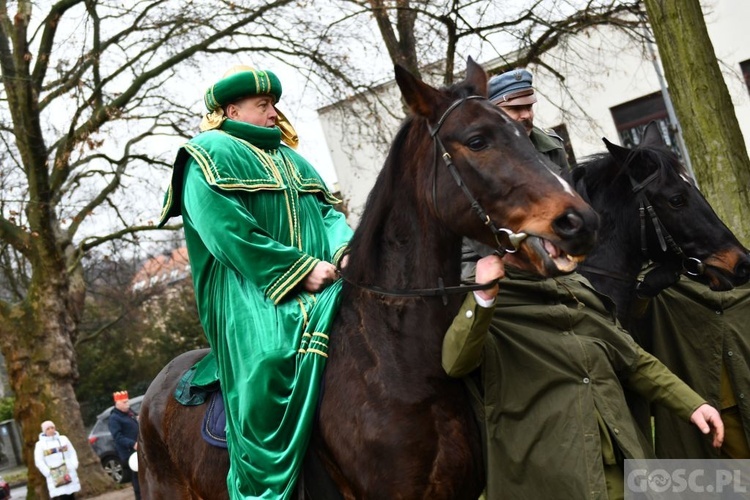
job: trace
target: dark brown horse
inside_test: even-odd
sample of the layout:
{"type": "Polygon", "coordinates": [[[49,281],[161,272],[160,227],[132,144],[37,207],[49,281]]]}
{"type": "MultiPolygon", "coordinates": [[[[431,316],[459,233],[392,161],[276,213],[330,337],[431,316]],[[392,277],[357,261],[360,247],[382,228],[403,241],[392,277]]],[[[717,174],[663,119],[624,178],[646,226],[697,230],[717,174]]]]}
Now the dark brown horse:
{"type": "MultiPolygon", "coordinates": [[[[413,115],[403,123],[367,203],[363,218],[351,242],[340,311],[330,334],[330,347],[319,414],[309,451],[319,458],[345,498],[477,498],[484,484],[480,438],[462,383],[448,378],[441,367],[441,341],[460,305],[463,296],[434,290],[460,285],[461,240],[465,235],[491,246],[524,254],[541,274],[553,275],[575,267],[570,257],[583,255],[594,243],[598,217],[562,179],[550,172],[534,149],[523,129],[487,100],[487,75],[470,58],[465,80],[447,89],[434,89],[397,66],[396,80],[413,115]]],[[[206,406],[184,407],[171,396],[182,373],[206,352],[188,352],[168,365],[148,388],[142,407],[139,446],[141,487],[145,498],[226,498],[227,453],[203,443],[198,432],[206,406]]],[[[309,475],[306,484],[316,481],[309,475]]]]}
{"type": "Polygon", "coordinates": [[[597,290],[611,297],[617,306],[618,318],[627,328],[638,275],[645,263],[654,262],[675,276],[682,274],[707,285],[713,290],[727,290],[747,282],[750,275],[750,260],[744,247],[716,214],[692,181],[677,157],[665,144],[656,124],[652,122],[646,127],[638,147],[631,149],[615,145],[605,140],[609,152],[586,161],[572,174],[577,191],[594,207],[601,217],[599,242],[579,269],[597,290]]]}

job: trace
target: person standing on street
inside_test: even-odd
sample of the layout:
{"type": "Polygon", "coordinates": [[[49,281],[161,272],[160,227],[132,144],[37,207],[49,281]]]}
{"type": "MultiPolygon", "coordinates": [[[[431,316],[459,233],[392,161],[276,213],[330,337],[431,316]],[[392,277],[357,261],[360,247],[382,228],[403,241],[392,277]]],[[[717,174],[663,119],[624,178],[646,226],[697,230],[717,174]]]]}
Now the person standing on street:
{"type": "Polygon", "coordinates": [[[132,470],[129,465],[129,458],[137,449],[137,442],[139,427],[137,416],[131,409],[130,411],[128,391],[120,391],[113,394],[115,406],[110,415],[109,420],[109,429],[114,441],[116,450],[121,461],[124,467],[131,471],[133,488],[136,500],[140,500],[140,490],[137,472],[132,470]]]}
{"type": "Polygon", "coordinates": [[[80,491],[81,487],[77,474],[78,462],[76,451],[67,437],[57,432],[54,422],[47,420],[41,424],[42,431],[36,444],[34,453],[35,465],[46,479],[50,498],[65,500],[75,500],[75,492],[80,491]]]}

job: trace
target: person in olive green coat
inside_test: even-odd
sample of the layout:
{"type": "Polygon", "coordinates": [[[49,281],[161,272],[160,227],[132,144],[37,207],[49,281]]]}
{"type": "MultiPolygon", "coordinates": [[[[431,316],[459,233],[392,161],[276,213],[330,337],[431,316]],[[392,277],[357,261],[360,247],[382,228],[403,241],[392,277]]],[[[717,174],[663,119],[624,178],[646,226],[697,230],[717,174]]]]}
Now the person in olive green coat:
{"type": "Polygon", "coordinates": [[[646,314],[633,330],[642,345],[709,402],[720,410],[725,426],[725,439],[721,449],[714,448],[708,440],[693,428],[658,407],[653,408],[656,454],[661,458],[684,459],[719,458],[750,459],[750,373],[750,334],[747,329],[750,309],[750,284],[723,292],[713,292],[705,285],[683,277],[654,297],[646,310],[646,314]]]}
{"type": "Polygon", "coordinates": [[[624,489],[622,470],[623,459],[653,457],[649,443],[637,429],[624,398],[623,384],[696,425],[704,434],[713,431],[714,446],[720,446],[723,438],[723,426],[717,411],[653,357],[640,348],[615,320],[611,302],[593,289],[586,279],[577,274],[547,280],[521,270],[524,265],[514,254],[505,256],[505,262],[493,255],[479,259],[476,269],[476,282],[485,283],[506,274],[513,279],[502,280],[499,287],[468,296],[444,339],[442,361],[449,376],[464,377],[478,369],[484,396],[482,408],[487,442],[487,499],[506,498],[622,498],[624,489]]]}

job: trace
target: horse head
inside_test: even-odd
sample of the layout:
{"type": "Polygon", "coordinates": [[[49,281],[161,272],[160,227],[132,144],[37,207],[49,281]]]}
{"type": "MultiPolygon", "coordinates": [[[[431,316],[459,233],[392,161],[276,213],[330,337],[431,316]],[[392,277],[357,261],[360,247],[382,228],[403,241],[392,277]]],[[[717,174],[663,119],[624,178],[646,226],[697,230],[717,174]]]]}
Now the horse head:
{"type": "MultiPolygon", "coordinates": [[[[670,266],[695,280],[709,285],[712,290],[727,290],[746,282],[750,276],[750,260],[744,247],[716,214],[680,162],[677,156],[668,149],[654,121],[646,127],[639,146],[632,148],[620,147],[603,138],[612,160],[589,163],[573,177],[577,187],[598,211],[602,219],[602,241],[609,242],[604,246],[623,245],[617,252],[624,255],[623,248],[631,248],[628,265],[639,270],[642,262],[651,261],[670,266]]],[[[600,267],[607,268],[618,264],[603,262],[598,247],[586,262],[598,261],[600,267]]]]}
{"type": "Polygon", "coordinates": [[[412,144],[421,144],[421,156],[427,160],[420,163],[415,158],[409,165],[409,177],[416,186],[417,205],[430,217],[456,235],[468,237],[494,247],[501,252],[516,252],[531,263],[532,267],[542,275],[549,276],[572,271],[579,259],[594,245],[598,223],[598,216],[561,177],[552,172],[534,148],[523,128],[487,99],[487,74],[469,57],[466,78],[448,89],[438,90],[419,80],[401,67],[396,66],[396,79],[406,103],[413,114],[409,137],[412,144]]]}

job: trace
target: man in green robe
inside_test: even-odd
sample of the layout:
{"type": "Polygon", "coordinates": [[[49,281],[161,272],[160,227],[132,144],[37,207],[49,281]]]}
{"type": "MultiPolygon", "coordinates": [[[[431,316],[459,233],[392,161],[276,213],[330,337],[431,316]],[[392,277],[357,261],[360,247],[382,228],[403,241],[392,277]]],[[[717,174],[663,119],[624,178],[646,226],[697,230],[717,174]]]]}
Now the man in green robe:
{"type": "Polygon", "coordinates": [[[648,350],[710,403],[719,409],[726,428],[724,444],[720,450],[713,448],[708,440],[694,429],[658,407],[653,409],[656,453],[660,458],[685,459],[720,458],[750,459],[750,368],[748,364],[750,357],[750,334],[747,329],[750,316],[750,284],[723,292],[713,292],[706,286],[682,276],[675,284],[659,292],[648,304],[645,315],[637,324],[633,332],[648,350]]]}
{"type": "Polygon", "coordinates": [[[191,403],[192,388],[210,386],[219,380],[225,405],[230,466],[227,482],[230,499],[261,498],[291,498],[309,439],[318,397],[320,378],[327,355],[327,331],[337,310],[340,288],[335,269],[352,234],[343,214],[333,209],[337,202],[313,167],[293,149],[283,144],[276,104],[282,95],[281,81],[272,73],[239,66],[207,90],[204,99],[208,112],[201,125],[202,132],[179,149],[160,224],[173,216],[182,216],[200,318],[212,351],[184,377],[178,390],[185,402],[191,403]]]}
{"type": "Polygon", "coordinates": [[[650,444],[639,431],[625,400],[623,385],[670,410],[685,421],[693,422],[704,433],[714,430],[714,447],[721,444],[723,427],[717,411],[653,357],[640,348],[616,321],[612,301],[594,290],[585,278],[577,274],[556,278],[543,278],[522,270],[523,263],[510,253],[503,261],[494,254],[480,259],[476,267],[476,281],[481,284],[506,276],[494,289],[469,294],[445,337],[443,347],[443,366],[449,375],[463,378],[478,369],[483,395],[481,409],[487,449],[487,498],[550,498],[609,499],[624,498],[623,459],[654,457],[650,444]]]}

